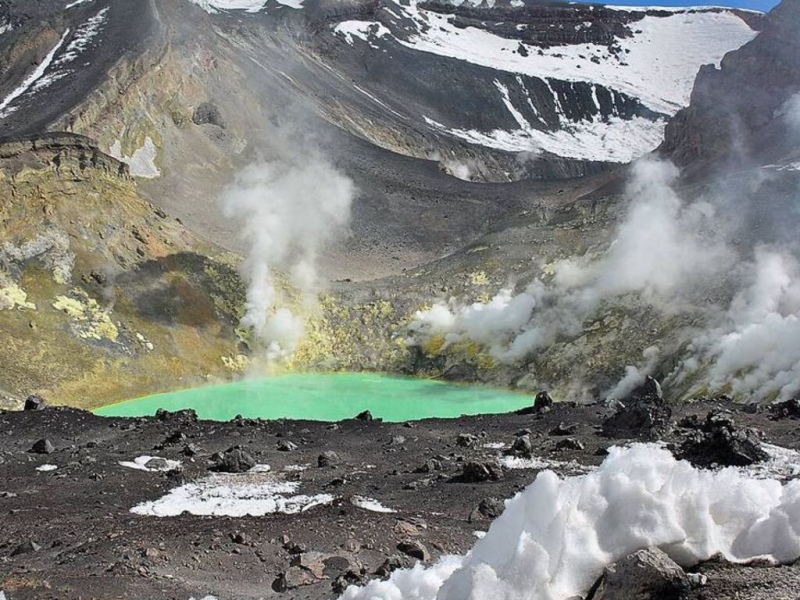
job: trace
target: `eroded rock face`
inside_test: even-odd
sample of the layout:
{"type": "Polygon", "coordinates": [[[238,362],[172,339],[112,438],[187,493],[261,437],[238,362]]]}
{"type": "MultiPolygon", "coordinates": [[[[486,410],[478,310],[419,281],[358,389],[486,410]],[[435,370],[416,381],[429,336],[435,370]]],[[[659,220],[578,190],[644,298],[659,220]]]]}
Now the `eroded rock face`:
{"type": "Polygon", "coordinates": [[[790,142],[785,121],[780,118],[781,107],[800,90],[800,37],[796,34],[800,28],[800,4],[793,0],[785,0],[766,17],[762,31],[753,41],[725,56],[720,69],[708,64],[701,69],[696,79],[690,106],[680,111],[668,124],[660,151],[681,167],[691,165],[694,170],[707,161],[748,160],[786,150],[790,142]]]}

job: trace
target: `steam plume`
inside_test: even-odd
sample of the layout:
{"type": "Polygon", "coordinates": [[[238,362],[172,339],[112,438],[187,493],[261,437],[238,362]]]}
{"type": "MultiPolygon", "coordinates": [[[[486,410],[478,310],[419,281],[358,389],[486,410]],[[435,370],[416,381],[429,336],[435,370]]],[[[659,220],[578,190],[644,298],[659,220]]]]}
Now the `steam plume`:
{"type": "Polygon", "coordinates": [[[309,152],[306,156],[250,165],[239,174],[235,182],[223,194],[222,203],[225,216],[238,221],[242,226],[241,235],[250,248],[242,269],[247,285],[246,312],[241,322],[242,327],[250,328],[265,345],[269,358],[284,358],[293,352],[303,333],[303,318],[280,304],[284,299],[275,284],[275,269],[287,270],[293,285],[299,289],[307,303],[321,282],[315,263],[320,251],[347,227],[355,190],[351,181],[321,157],[309,152]]]}

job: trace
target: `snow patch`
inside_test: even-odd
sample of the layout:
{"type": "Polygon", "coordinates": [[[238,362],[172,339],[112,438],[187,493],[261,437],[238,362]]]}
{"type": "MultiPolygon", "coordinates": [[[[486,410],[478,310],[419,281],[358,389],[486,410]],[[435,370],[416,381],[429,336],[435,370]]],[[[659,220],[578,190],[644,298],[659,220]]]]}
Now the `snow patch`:
{"type": "Polygon", "coordinates": [[[53,62],[55,55],[63,45],[71,30],[67,29],[59,41],[42,61],[36,69],[27,78],[0,103],[0,119],[4,119],[18,109],[9,105],[25,93],[38,81],[43,77],[46,71],[53,62]]]}
{"type": "Polygon", "coordinates": [[[64,7],[65,10],[67,10],[78,6],[84,4],[85,4],[90,2],[94,0],[76,0],[72,2],[71,2],[64,7]]]}
{"type": "Polygon", "coordinates": [[[389,514],[390,513],[395,513],[395,510],[384,506],[377,500],[371,498],[360,496],[353,496],[351,499],[351,504],[359,508],[373,512],[389,514]]]}
{"type": "MultiPolygon", "coordinates": [[[[54,471],[58,469],[58,466],[53,464],[44,464],[36,468],[36,471],[41,472],[49,472],[54,471]]],[[[2,600],[2,598],[0,595],[0,600],[2,600]]]]}
{"type": "Polygon", "coordinates": [[[360,39],[370,44],[372,47],[378,49],[371,42],[371,38],[379,38],[392,33],[387,27],[380,23],[375,21],[365,21],[351,20],[338,23],[334,28],[334,33],[343,35],[348,44],[353,45],[356,38],[360,39]]]}
{"type": "Polygon", "coordinates": [[[587,160],[627,163],[657,147],[662,142],[666,120],[653,120],[637,117],[627,120],[612,116],[606,121],[587,121],[562,123],[562,129],[555,131],[545,131],[534,128],[511,104],[510,99],[506,106],[521,119],[520,128],[515,130],[496,129],[488,133],[475,130],[450,129],[425,116],[426,123],[444,132],[473,144],[510,152],[537,152],[546,151],[559,156],[587,160]]]}
{"type": "Polygon", "coordinates": [[[109,150],[109,154],[113,157],[129,165],[131,175],[137,177],[151,179],[160,177],[161,173],[155,163],[158,151],[152,139],[147,136],[142,147],[135,150],[131,156],[123,155],[122,153],[120,140],[116,140],[109,150]]]}
{"type": "Polygon", "coordinates": [[[726,53],[740,47],[754,38],[756,34],[741,18],[729,11],[720,12],[679,10],[668,16],[647,16],[631,25],[632,37],[617,39],[622,52],[613,55],[607,45],[581,44],[537,49],[525,56],[516,52],[517,42],[474,27],[459,28],[454,25],[452,16],[426,10],[412,2],[406,7],[398,4],[399,9],[415,23],[408,40],[397,38],[397,42],[418,51],[449,57],[502,71],[542,78],[595,83],[640,99],[646,106],[659,113],[671,115],[688,103],[696,73],[703,64],[718,65],[726,53]]]}
{"type": "Polygon", "coordinates": [[[329,494],[307,495],[297,495],[300,484],[296,482],[277,481],[270,476],[246,473],[241,475],[213,475],[207,478],[175,488],[158,500],[142,503],[132,508],[130,512],[141,515],[159,517],[177,516],[185,512],[199,516],[227,516],[231,517],[260,516],[277,513],[292,514],[303,512],[315,506],[329,504],[335,498],[329,494]]]}
{"type": "MultiPolygon", "coordinates": [[[[214,14],[230,10],[240,10],[251,13],[255,13],[263,10],[268,3],[268,0],[189,0],[204,9],[207,13],[214,14]]],[[[302,5],[302,0],[298,0],[298,4],[302,5]]],[[[286,1],[291,3],[291,0],[286,1]]]]}
{"type": "Polygon", "coordinates": [[[150,472],[168,471],[180,468],[182,462],[173,460],[163,459],[153,456],[144,455],[136,458],[132,461],[122,461],[117,464],[128,468],[150,472]],[[148,467],[147,463],[154,459],[166,461],[164,465],[156,468],[148,467]]]}
{"type": "Polygon", "coordinates": [[[800,480],[783,485],[779,481],[753,479],[732,468],[714,472],[697,470],[685,461],[678,461],[666,450],[650,445],[635,445],[628,449],[614,448],[598,470],[587,475],[562,479],[550,470],[540,473],[531,485],[507,503],[506,509],[467,556],[447,556],[428,569],[421,567],[396,571],[388,581],[374,581],[362,588],[351,586],[341,597],[346,600],[373,600],[405,598],[428,600],[535,598],[558,600],[584,595],[602,572],[604,567],[639,549],[658,546],[685,568],[720,553],[729,560],[742,561],[764,556],[786,564],[800,557],[800,480]]]}

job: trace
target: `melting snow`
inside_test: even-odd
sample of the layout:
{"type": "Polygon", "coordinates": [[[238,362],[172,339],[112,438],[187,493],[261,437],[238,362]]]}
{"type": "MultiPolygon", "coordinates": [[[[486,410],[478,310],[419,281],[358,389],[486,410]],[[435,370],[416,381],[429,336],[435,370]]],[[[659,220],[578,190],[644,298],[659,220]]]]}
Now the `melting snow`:
{"type": "Polygon", "coordinates": [[[36,69],[27,77],[23,83],[9,94],[0,104],[0,118],[1,120],[17,110],[17,108],[9,105],[26,92],[43,76],[45,72],[51,65],[56,54],[61,48],[70,32],[69,28],[62,36],[60,40],[42,61],[36,69]]]}
{"type": "Polygon", "coordinates": [[[396,511],[383,505],[377,500],[371,498],[360,496],[353,496],[350,503],[359,508],[373,512],[382,513],[395,513],[396,511]]]}
{"type": "Polygon", "coordinates": [[[542,471],[531,485],[507,503],[506,509],[467,556],[447,556],[431,567],[395,571],[388,581],[373,581],[363,588],[350,587],[341,598],[348,600],[412,598],[419,600],[457,600],[465,598],[496,600],[521,597],[560,600],[585,594],[606,566],[639,549],[658,546],[685,568],[719,553],[736,562],[764,556],[786,564],[800,557],[800,479],[783,485],[779,481],[751,479],[735,469],[700,471],[657,446],[640,444],[627,448],[614,448],[598,470],[587,475],[562,479],[551,471],[542,471]]]}
{"type": "MultiPolygon", "coordinates": [[[[255,13],[259,12],[265,8],[270,0],[189,0],[199,6],[211,14],[216,14],[222,11],[235,10],[241,10],[251,13],[255,13]]],[[[274,0],[280,4],[295,9],[302,9],[303,0],[274,0]]]]}
{"type": "Polygon", "coordinates": [[[177,469],[181,467],[181,462],[179,461],[164,459],[157,457],[144,455],[136,458],[132,461],[122,461],[118,463],[122,466],[133,469],[151,472],[166,471],[177,469]],[[154,459],[166,461],[165,462],[164,466],[155,468],[146,466],[149,461],[154,459]]]}
{"type": "Polygon", "coordinates": [[[64,6],[65,10],[78,6],[82,4],[85,4],[92,1],[93,0],[76,0],[64,6]]]}
{"type": "Polygon", "coordinates": [[[144,145],[140,148],[134,151],[131,156],[123,155],[121,148],[121,142],[117,139],[109,150],[109,154],[113,157],[129,165],[131,175],[138,177],[151,179],[160,177],[161,173],[155,163],[157,156],[157,149],[152,139],[148,136],[145,140],[144,145]]]}
{"type": "Polygon", "coordinates": [[[696,73],[703,64],[719,64],[724,54],[752,40],[756,34],[742,19],[731,12],[692,12],[678,11],[667,17],[647,16],[629,26],[635,32],[631,38],[619,38],[618,43],[622,50],[618,57],[612,54],[607,46],[591,44],[560,46],[532,50],[527,57],[517,53],[518,41],[506,39],[484,30],[471,27],[460,29],[453,25],[451,16],[421,9],[413,1],[408,7],[398,6],[409,17],[415,21],[417,31],[406,41],[398,39],[399,43],[417,50],[450,57],[493,69],[543,78],[596,83],[641,99],[645,105],[657,112],[671,115],[688,103],[696,73]]]}
{"type": "Polygon", "coordinates": [[[295,514],[307,510],[311,507],[331,503],[334,498],[330,494],[306,495],[295,495],[301,485],[296,482],[276,481],[269,476],[261,475],[243,474],[239,475],[214,475],[193,483],[189,483],[174,489],[158,500],[140,504],[131,509],[132,513],[149,516],[164,517],[176,516],[185,512],[200,516],[222,516],[239,517],[248,515],[255,516],[278,513],[295,514]]]}
{"type": "MultiPolygon", "coordinates": [[[[48,472],[53,471],[58,469],[58,465],[48,464],[44,464],[36,468],[36,471],[43,472],[48,472]]],[[[2,596],[0,596],[0,600],[2,600],[2,596]]]]}
{"type": "Polygon", "coordinates": [[[354,39],[357,38],[369,43],[373,48],[378,48],[370,42],[372,38],[378,38],[391,34],[391,31],[381,23],[373,21],[363,21],[351,20],[338,23],[334,28],[335,33],[343,35],[348,44],[354,44],[354,39]]]}

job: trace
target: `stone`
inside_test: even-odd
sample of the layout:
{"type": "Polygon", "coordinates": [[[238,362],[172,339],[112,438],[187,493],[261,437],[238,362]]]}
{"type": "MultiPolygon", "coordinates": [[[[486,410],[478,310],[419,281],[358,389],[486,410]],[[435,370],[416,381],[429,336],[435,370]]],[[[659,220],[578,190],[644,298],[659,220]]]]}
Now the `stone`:
{"type": "Polygon", "coordinates": [[[336,467],[340,462],[340,457],[336,452],[332,451],[324,451],[318,458],[318,466],[322,468],[327,467],[336,467]]]}
{"type": "Polygon", "coordinates": [[[687,597],[690,590],[690,583],[684,571],[662,551],[656,547],[636,552],[605,568],[599,585],[591,600],[680,600],[687,597]]]}
{"type": "Polygon", "coordinates": [[[428,459],[423,465],[415,469],[413,473],[422,473],[426,474],[431,473],[442,470],[442,464],[440,460],[434,459],[428,459]]]}
{"type": "Polygon", "coordinates": [[[574,438],[568,437],[557,442],[555,446],[555,450],[559,451],[564,450],[570,450],[581,451],[585,449],[584,445],[581,441],[574,438]]]}
{"type": "Polygon", "coordinates": [[[34,443],[30,451],[30,452],[38,454],[49,454],[54,453],[55,449],[53,445],[49,439],[40,439],[34,443]]]}
{"type": "Polygon", "coordinates": [[[252,545],[252,537],[248,534],[244,532],[233,532],[230,536],[232,542],[239,545],[252,545]]]}
{"type": "Polygon", "coordinates": [[[549,435],[554,436],[565,436],[572,435],[576,433],[578,428],[577,424],[570,424],[568,425],[562,422],[554,428],[549,432],[549,435]]]}
{"type": "Polygon", "coordinates": [[[675,453],[677,458],[688,461],[696,467],[708,467],[712,465],[727,466],[747,466],[768,460],[769,456],[762,447],[755,430],[737,427],[729,416],[719,411],[712,411],[707,414],[705,421],[684,419],[681,423],[686,427],[694,430],[686,436],[675,453]]]}
{"type": "Polygon", "coordinates": [[[301,587],[315,584],[320,580],[311,573],[300,567],[291,567],[281,574],[273,581],[272,589],[277,592],[281,593],[301,587]]]}
{"type": "Polygon", "coordinates": [[[477,436],[473,434],[469,433],[462,433],[457,436],[456,441],[456,445],[460,447],[468,448],[472,448],[477,445],[479,440],[477,436]]]}
{"type": "Polygon", "coordinates": [[[532,458],[532,444],[530,436],[526,434],[516,438],[513,443],[510,449],[505,450],[504,455],[524,458],[532,458]]]}
{"type": "Polygon", "coordinates": [[[37,395],[31,395],[26,398],[23,410],[26,411],[31,411],[40,410],[46,407],[44,399],[37,395]]]}
{"type": "Polygon", "coordinates": [[[37,552],[41,550],[41,546],[35,542],[30,540],[21,544],[14,549],[11,553],[11,557],[37,552]]]}
{"type": "Polygon", "coordinates": [[[148,469],[153,470],[164,470],[168,468],[168,463],[166,459],[158,457],[154,457],[147,461],[144,466],[148,469]]]}
{"type": "Polygon", "coordinates": [[[656,393],[653,383],[646,382],[643,386],[622,401],[615,402],[615,413],[603,422],[602,432],[606,437],[617,438],[636,439],[648,441],[659,440],[667,434],[671,425],[672,411],[670,406],[656,393]]]}
{"type": "Polygon", "coordinates": [[[468,483],[477,483],[489,481],[497,481],[503,478],[503,473],[501,468],[497,463],[488,461],[486,462],[480,462],[470,461],[465,464],[461,476],[461,481],[468,483]]]}
{"type": "Polygon", "coordinates": [[[541,391],[535,396],[534,403],[534,412],[538,413],[544,411],[551,409],[554,403],[552,398],[547,391],[541,391]]]}
{"type": "Polygon", "coordinates": [[[368,422],[371,422],[375,420],[373,416],[369,410],[365,410],[355,416],[356,421],[357,420],[368,422]]]}
{"type": "Polygon", "coordinates": [[[299,447],[292,442],[288,440],[281,440],[277,445],[277,450],[284,452],[290,452],[295,450],[299,447]]]}
{"type": "Polygon", "coordinates": [[[397,549],[404,554],[423,562],[430,560],[430,555],[426,547],[420,542],[416,540],[407,539],[397,544],[397,549]]]}
{"type": "Polygon", "coordinates": [[[505,501],[501,499],[492,497],[481,500],[477,509],[480,514],[489,519],[494,519],[500,516],[505,510],[505,501]]]}
{"type": "Polygon", "coordinates": [[[384,561],[376,570],[374,573],[377,577],[385,578],[390,576],[392,572],[404,566],[404,561],[399,555],[393,555],[384,560],[384,561]]]}
{"type": "Polygon", "coordinates": [[[221,454],[216,454],[211,458],[214,462],[210,470],[228,473],[241,473],[246,472],[253,468],[256,463],[252,456],[237,446],[230,448],[221,454]]]}
{"type": "Polygon", "coordinates": [[[791,399],[786,401],[777,403],[770,405],[769,409],[770,415],[773,420],[790,419],[800,419],[800,399],[791,399]]]}

